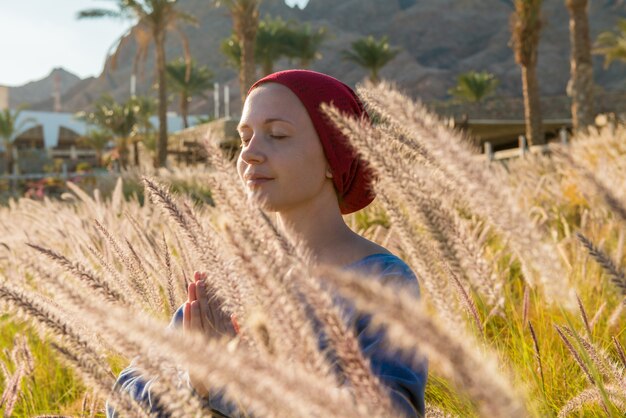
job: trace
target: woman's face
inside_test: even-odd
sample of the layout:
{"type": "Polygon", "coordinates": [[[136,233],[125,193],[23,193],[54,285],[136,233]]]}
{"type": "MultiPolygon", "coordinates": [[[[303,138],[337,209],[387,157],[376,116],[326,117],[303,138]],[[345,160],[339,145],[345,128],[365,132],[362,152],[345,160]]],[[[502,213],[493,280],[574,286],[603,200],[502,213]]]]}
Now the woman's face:
{"type": "Polygon", "coordinates": [[[254,89],[246,99],[238,129],[242,143],[242,149],[237,162],[238,173],[245,186],[249,196],[271,211],[286,211],[308,203],[323,195],[329,197],[329,191],[334,198],[334,188],[331,180],[326,177],[327,164],[319,138],[304,106],[293,92],[286,87],[276,83],[265,83],[254,89]]]}

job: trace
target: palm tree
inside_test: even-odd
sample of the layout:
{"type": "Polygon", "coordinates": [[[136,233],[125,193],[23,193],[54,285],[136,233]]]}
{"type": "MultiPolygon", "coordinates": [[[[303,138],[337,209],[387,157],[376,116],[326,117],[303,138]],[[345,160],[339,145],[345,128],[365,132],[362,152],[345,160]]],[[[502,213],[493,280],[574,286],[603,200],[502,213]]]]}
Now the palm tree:
{"type": "Polygon", "coordinates": [[[617,60],[626,61],[626,19],[620,18],[617,24],[614,32],[610,31],[603,32],[599,34],[594,47],[593,53],[603,55],[605,56],[604,67],[607,68],[613,61],[617,60]]]}
{"type": "Polygon", "coordinates": [[[470,102],[479,102],[493,93],[496,89],[499,83],[499,82],[494,75],[485,71],[481,72],[471,71],[458,76],[457,86],[449,90],[449,93],[462,100],[470,102]]]}
{"type": "Polygon", "coordinates": [[[166,36],[169,31],[175,31],[181,39],[187,64],[191,61],[187,39],[179,28],[181,22],[196,24],[197,20],[192,16],[179,10],[176,0],[116,0],[119,10],[95,9],[80,11],[77,18],[126,17],[132,17],[137,19],[137,24],[126,34],[121,37],[112,61],[113,67],[117,57],[123,46],[133,37],[137,44],[134,68],[138,60],[146,60],[148,45],[155,43],[159,106],[158,112],[159,120],[159,131],[158,150],[156,163],[159,168],[165,166],[167,155],[167,116],[166,61],[165,46],[166,36]]]}
{"type": "Polygon", "coordinates": [[[260,63],[263,75],[272,74],[274,63],[287,54],[287,45],[294,32],[288,23],[279,17],[274,19],[268,16],[263,20],[259,24],[255,46],[255,60],[260,63]]]}
{"type": "Polygon", "coordinates": [[[589,32],[588,11],[588,0],[565,0],[570,15],[571,77],[568,87],[568,94],[572,99],[572,117],[574,130],[586,132],[588,127],[594,123],[593,106],[593,68],[591,56],[591,45],[589,32]]]}
{"type": "Polygon", "coordinates": [[[542,122],[539,86],[536,71],[538,46],[542,24],[541,9],[542,0],[514,0],[515,11],[511,15],[512,46],[514,50],[516,62],[521,65],[525,114],[526,136],[530,145],[545,144],[542,122]]]}
{"type": "Polygon", "coordinates": [[[191,62],[191,71],[187,77],[187,63],[182,59],[174,61],[167,64],[167,70],[168,80],[173,90],[180,95],[180,110],[183,121],[184,127],[188,128],[188,108],[193,96],[202,95],[212,87],[212,82],[213,74],[206,66],[198,67],[194,61],[191,62]]]}
{"type": "Polygon", "coordinates": [[[357,40],[351,44],[351,50],[343,50],[343,58],[352,61],[364,68],[370,71],[370,80],[374,83],[379,82],[379,71],[398,54],[399,50],[390,47],[386,36],[378,40],[371,36],[357,40]]]}
{"type": "Polygon", "coordinates": [[[216,0],[218,6],[222,4],[228,8],[233,20],[233,31],[237,40],[241,53],[241,64],[239,68],[239,78],[241,102],[243,106],[249,88],[256,79],[255,56],[255,49],[257,32],[259,24],[259,5],[261,0],[216,0]]]}
{"type": "Polygon", "coordinates": [[[5,159],[6,163],[5,170],[5,174],[12,174],[14,162],[13,155],[13,141],[21,132],[28,123],[34,122],[34,118],[28,118],[21,120],[18,125],[17,121],[23,109],[20,108],[14,111],[7,109],[0,111],[0,138],[2,141],[4,147],[5,159]]]}
{"type": "Polygon", "coordinates": [[[321,58],[319,51],[321,44],[327,37],[327,32],[325,27],[321,27],[314,31],[308,23],[301,28],[293,30],[291,35],[287,42],[287,55],[289,58],[299,60],[300,67],[304,68],[308,68],[313,61],[321,58]]]}
{"type": "Polygon", "coordinates": [[[116,103],[111,96],[105,95],[96,101],[94,111],[89,113],[83,112],[76,113],[76,118],[84,121],[91,125],[109,133],[114,138],[119,155],[121,167],[126,169],[128,162],[128,144],[137,131],[137,110],[132,98],[124,104],[116,103]]]}
{"type": "Polygon", "coordinates": [[[107,145],[113,138],[110,132],[100,129],[91,130],[86,133],[86,135],[79,138],[79,143],[80,143],[96,151],[96,156],[97,166],[100,167],[102,166],[102,156],[105,149],[107,145]]]}

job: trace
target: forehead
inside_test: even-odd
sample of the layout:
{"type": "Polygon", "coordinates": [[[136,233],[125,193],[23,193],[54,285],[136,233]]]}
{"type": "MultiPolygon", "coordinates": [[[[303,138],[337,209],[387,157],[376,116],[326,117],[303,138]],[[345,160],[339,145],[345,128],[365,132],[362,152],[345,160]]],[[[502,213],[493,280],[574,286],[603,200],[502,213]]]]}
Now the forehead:
{"type": "Polygon", "coordinates": [[[248,96],[245,102],[241,120],[243,122],[256,119],[281,118],[286,118],[297,121],[308,118],[308,114],[304,106],[297,96],[289,88],[277,83],[265,83],[255,88],[248,96]]]}

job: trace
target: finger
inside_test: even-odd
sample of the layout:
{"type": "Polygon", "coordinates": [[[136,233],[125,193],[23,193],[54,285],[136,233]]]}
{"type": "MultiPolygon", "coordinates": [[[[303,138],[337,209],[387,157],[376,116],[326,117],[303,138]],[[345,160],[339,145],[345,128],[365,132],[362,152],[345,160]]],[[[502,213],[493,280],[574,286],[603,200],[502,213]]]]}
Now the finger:
{"type": "Polygon", "coordinates": [[[197,300],[196,287],[196,283],[190,283],[188,286],[188,302],[192,302],[196,300],[197,300]]]}
{"type": "Polygon", "coordinates": [[[183,329],[184,333],[185,333],[189,332],[190,328],[191,311],[190,310],[191,306],[189,302],[187,302],[184,307],[183,314],[183,329]]]}
{"type": "Polygon", "coordinates": [[[194,301],[190,303],[191,307],[190,309],[191,311],[190,319],[191,318],[190,324],[190,328],[195,331],[202,331],[202,321],[201,321],[199,305],[198,301],[194,301]]]}
{"type": "Polygon", "coordinates": [[[212,326],[211,322],[212,320],[211,315],[210,308],[208,304],[208,300],[205,289],[206,284],[202,281],[198,281],[196,288],[196,292],[198,303],[199,301],[200,316],[203,322],[203,329],[208,329],[212,326]]]}
{"type": "Polygon", "coordinates": [[[240,332],[240,327],[237,320],[236,314],[232,314],[230,318],[231,319],[231,323],[236,334],[239,334],[240,332]]]}
{"type": "Polygon", "coordinates": [[[195,271],[194,274],[194,281],[196,281],[200,279],[200,276],[201,272],[197,271],[195,271]]]}

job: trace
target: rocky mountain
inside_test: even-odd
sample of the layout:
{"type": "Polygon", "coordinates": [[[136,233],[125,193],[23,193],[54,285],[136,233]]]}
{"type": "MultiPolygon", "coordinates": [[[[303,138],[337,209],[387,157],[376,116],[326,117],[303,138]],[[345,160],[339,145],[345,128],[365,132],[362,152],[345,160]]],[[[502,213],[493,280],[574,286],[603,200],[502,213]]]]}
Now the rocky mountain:
{"type": "MultiPolygon", "coordinates": [[[[427,102],[440,101],[448,98],[447,90],[454,85],[458,74],[471,70],[486,70],[495,74],[500,81],[498,96],[513,99],[521,96],[521,75],[510,48],[509,17],[513,10],[513,0],[342,0],[310,0],[306,9],[290,8],[281,0],[263,0],[261,13],[310,23],[314,27],[325,26],[331,35],[321,50],[323,57],[312,65],[311,69],[328,73],[353,85],[367,77],[365,70],[341,59],[341,50],[349,47],[351,42],[365,35],[388,36],[391,43],[402,51],[381,73],[382,78],[393,80],[408,93],[427,102]]],[[[185,26],[184,30],[189,39],[193,56],[200,64],[209,66],[215,75],[215,81],[230,85],[232,108],[238,109],[238,86],[235,71],[227,66],[219,48],[220,41],[230,35],[232,26],[230,17],[224,9],[217,9],[205,0],[181,0],[181,7],[195,15],[200,23],[198,27],[185,26]]],[[[545,19],[540,45],[538,71],[541,90],[544,96],[564,96],[569,76],[569,38],[568,13],[563,0],[544,0],[543,10],[545,19]]],[[[128,96],[131,67],[135,52],[132,42],[121,53],[117,69],[113,70],[109,61],[100,77],[83,81],[69,89],[63,97],[64,107],[73,110],[84,109],[105,91],[121,99],[128,96]]],[[[591,35],[594,40],[600,32],[612,29],[620,17],[626,17],[625,0],[592,0],[589,8],[591,35]]],[[[600,91],[625,90],[626,63],[614,63],[607,69],[603,68],[602,56],[594,57],[594,77],[600,91]]],[[[138,82],[138,93],[150,93],[154,77],[154,57],[150,52],[143,76],[138,82]]],[[[166,48],[168,61],[182,56],[181,43],[174,35],[170,33],[166,48]]],[[[212,102],[194,99],[191,112],[212,112],[212,102]]],[[[53,103],[49,100],[34,107],[47,108],[53,103]]],[[[289,68],[289,62],[280,62],[276,69],[289,68]]]]}
{"type": "Polygon", "coordinates": [[[82,80],[78,77],[62,68],[54,68],[49,75],[42,79],[30,82],[21,86],[15,87],[9,87],[9,106],[12,108],[22,105],[28,105],[44,101],[49,101],[50,110],[53,104],[52,96],[55,90],[55,83],[58,82],[59,89],[62,95],[66,94],[69,91],[78,83],[82,80]]]}

